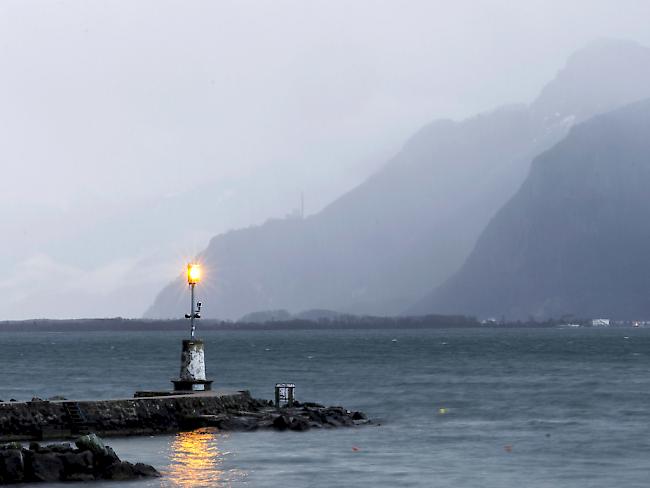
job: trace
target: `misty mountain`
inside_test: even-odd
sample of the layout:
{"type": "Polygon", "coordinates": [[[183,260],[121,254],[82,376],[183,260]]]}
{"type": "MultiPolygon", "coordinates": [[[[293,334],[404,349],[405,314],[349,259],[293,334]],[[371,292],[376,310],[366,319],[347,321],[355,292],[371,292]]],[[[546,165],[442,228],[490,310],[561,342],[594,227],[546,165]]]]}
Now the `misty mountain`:
{"type": "MultiPolygon", "coordinates": [[[[456,272],[468,256],[480,234],[494,214],[513,196],[527,175],[531,159],[561,140],[573,125],[593,115],[650,96],[650,50],[632,43],[601,40],[574,54],[552,82],[547,85],[531,105],[508,106],[462,121],[438,120],[419,130],[381,170],[314,216],[269,221],[263,225],[229,232],[215,237],[199,257],[211,273],[212,281],[203,290],[207,317],[236,318],[255,310],[286,309],[291,311],[322,308],[352,313],[397,314],[456,272]]],[[[183,280],[179,279],[164,288],[145,315],[149,317],[174,317],[184,310],[183,280]]]]}
{"type": "Polygon", "coordinates": [[[517,194],[501,209],[482,234],[473,252],[458,274],[421,302],[413,311],[423,313],[434,310],[439,313],[461,312],[484,317],[491,316],[511,319],[557,317],[572,315],[580,317],[612,317],[630,319],[650,317],[650,113],[650,99],[594,118],[575,127],[565,139],[533,162],[530,174],[517,194]]]}

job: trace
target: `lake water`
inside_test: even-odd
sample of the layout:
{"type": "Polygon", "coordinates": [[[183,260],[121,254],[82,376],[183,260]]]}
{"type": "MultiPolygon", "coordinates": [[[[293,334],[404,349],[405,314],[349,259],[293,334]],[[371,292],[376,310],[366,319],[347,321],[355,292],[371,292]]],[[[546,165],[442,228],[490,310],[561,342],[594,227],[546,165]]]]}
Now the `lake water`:
{"type": "MultiPolygon", "coordinates": [[[[108,440],[123,459],[150,463],[166,475],[159,480],[120,484],[124,486],[200,487],[204,486],[301,487],[367,486],[372,487],[646,487],[650,481],[650,330],[637,329],[575,330],[489,330],[403,330],[211,332],[204,334],[208,372],[220,389],[249,389],[255,397],[272,398],[275,382],[296,382],[297,399],[365,411],[379,425],[360,428],[290,432],[221,433],[205,430],[170,436],[108,440]]],[[[178,374],[181,333],[0,333],[0,399],[25,399],[62,395],[72,399],[130,397],[135,390],[169,388],[169,380],[178,374]]]]}

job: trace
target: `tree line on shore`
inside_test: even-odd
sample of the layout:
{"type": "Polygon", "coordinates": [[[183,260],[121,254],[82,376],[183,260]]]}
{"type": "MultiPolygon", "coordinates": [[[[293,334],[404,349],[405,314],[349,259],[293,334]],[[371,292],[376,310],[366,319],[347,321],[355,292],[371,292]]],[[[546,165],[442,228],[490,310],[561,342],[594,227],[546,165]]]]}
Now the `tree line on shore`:
{"type": "MultiPolygon", "coordinates": [[[[341,315],[333,318],[272,320],[263,322],[224,321],[211,319],[203,319],[200,324],[201,330],[296,330],[341,329],[407,329],[460,328],[535,328],[554,327],[562,324],[566,321],[560,319],[515,321],[498,320],[481,321],[474,317],[458,315],[391,316],[389,317],[373,316],[341,315]]],[[[160,320],[142,319],[115,318],[105,318],[62,320],[44,319],[0,322],[0,331],[142,331],[174,331],[186,330],[188,326],[187,320],[179,319],[160,320]]],[[[587,321],[577,321],[585,326],[587,321]]]]}

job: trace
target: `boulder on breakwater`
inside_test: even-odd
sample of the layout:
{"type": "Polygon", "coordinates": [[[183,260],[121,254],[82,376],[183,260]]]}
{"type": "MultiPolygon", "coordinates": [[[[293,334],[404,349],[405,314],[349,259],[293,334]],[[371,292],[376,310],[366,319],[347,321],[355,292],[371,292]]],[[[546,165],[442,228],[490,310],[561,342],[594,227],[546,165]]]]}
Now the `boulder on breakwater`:
{"type": "Polygon", "coordinates": [[[0,446],[0,484],[7,484],[27,482],[89,481],[98,480],[129,480],[160,476],[159,472],[152,466],[140,463],[134,464],[121,460],[113,450],[94,434],[79,437],[75,443],[75,448],[70,443],[42,445],[33,441],[26,450],[20,443],[14,442],[0,446]]]}

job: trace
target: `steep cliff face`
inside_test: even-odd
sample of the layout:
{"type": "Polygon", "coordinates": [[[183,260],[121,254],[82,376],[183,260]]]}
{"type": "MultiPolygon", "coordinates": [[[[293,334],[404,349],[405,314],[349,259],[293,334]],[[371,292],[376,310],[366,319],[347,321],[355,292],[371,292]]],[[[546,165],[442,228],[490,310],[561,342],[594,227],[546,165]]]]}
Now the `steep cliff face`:
{"type": "MultiPolygon", "coordinates": [[[[274,220],[257,227],[234,231],[215,237],[200,257],[213,272],[213,282],[204,288],[206,316],[237,319],[250,311],[280,309],[295,311],[318,308],[356,313],[397,314],[458,270],[492,216],[517,191],[528,171],[531,159],[563,138],[573,124],[604,109],[611,109],[650,94],[650,50],[630,43],[609,42],[595,44],[577,53],[531,106],[509,106],[460,122],[439,120],[421,129],[383,169],[315,215],[305,219],[274,220]],[[586,84],[589,90],[578,89],[586,84]]],[[[181,279],[165,287],[145,315],[149,317],[173,317],[183,313],[184,305],[181,279]]]]}
{"type": "Polygon", "coordinates": [[[501,209],[482,234],[474,250],[460,272],[414,308],[415,312],[463,313],[510,318],[555,317],[571,314],[582,317],[604,316],[630,319],[650,316],[650,149],[650,99],[594,118],[574,128],[567,138],[533,161],[531,173],[517,194],[501,209]]]}

